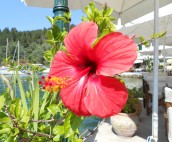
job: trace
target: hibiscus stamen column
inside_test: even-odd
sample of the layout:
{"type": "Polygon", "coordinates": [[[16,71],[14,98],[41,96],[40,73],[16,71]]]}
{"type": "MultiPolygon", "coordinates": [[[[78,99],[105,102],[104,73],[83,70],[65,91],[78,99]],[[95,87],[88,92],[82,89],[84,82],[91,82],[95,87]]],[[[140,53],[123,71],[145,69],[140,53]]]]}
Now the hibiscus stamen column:
{"type": "MultiPolygon", "coordinates": [[[[68,4],[68,0],[54,0],[54,6],[53,10],[54,16],[62,16],[65,14],[63,13],[68,13],[69,11],[68,4]]],[[[69,31],[69,24],[68,23],[64,23],[64,21],[60,20],[58,20],[56,24],[57,24],[57,25],[62,31],[65,27],[66,31],[69,31]]]]}

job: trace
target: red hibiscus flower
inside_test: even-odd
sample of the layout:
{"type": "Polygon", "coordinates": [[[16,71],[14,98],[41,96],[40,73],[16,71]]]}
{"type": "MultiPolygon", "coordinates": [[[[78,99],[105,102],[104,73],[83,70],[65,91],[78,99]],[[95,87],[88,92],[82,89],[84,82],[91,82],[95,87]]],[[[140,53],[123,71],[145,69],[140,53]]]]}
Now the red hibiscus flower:
{"type": "Polygon", "coordinates": [[[61,51],[57,52],[54,58],[51,68],[50,72],[50,76],[63,77],[70,77],[71,79],[67,86],[61,90],[60,95],[65,106],[78,115],[88,116],[93,115],[98,116],[103,118],[111,116],[120,112],[124,106],[127,100],[128,96],[127,90],[124,84],[117,79],[111,77],[115,75],[128,70],[133,64],[137,56],[136,50],[136,46],[132,40],[126,36],[118,32],[112,32],[100,39],[96,45],[92,47],[93,42],[96,40],[98,32],[98,28],[96,24],[92,22],[84,22],[72,29],[66,37],[64,42],[68,53],[61,51]]]}

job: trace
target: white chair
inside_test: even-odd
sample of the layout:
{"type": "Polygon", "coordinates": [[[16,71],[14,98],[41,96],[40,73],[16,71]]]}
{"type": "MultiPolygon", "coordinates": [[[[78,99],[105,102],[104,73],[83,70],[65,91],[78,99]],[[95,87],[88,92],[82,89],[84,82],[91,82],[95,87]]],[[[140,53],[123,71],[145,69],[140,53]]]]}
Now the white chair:
{"type": "Polygon", "coordinates": [[[172,142],[172,89],[168,87],[165,87],[164,91],[165,93],[165,97],[166,111],[166,119],[165,120],[166,130],[168,137],[169,142],[172,142]]]}

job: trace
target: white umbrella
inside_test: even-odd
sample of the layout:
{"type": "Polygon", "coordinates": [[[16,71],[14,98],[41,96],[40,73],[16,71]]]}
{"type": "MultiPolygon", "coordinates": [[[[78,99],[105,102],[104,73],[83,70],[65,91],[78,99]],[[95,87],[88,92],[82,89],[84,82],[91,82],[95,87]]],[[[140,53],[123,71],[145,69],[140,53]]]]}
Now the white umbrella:
{"type": "MultiPolygon", "coordinates": [[[[113,13],[115,18],[121,18],[121,23],[124,24],[125,24],[146,14],[153,11],[154,9],[154,1],[152,0],[68,0],[68,5],[70,9],[70,10],[81,9],[88,5],[89,2],[95,2],[96,6],[99,8],[101,8],[104,3],[106,2],[108,7],[110,7],[114,9],[114,11],[113,13]]],[[[53,8],[54,6],[54,0],[21,0],[24,1],[26,5],[31,6],[49,8],[53,8]]],[[[161,7],[166,5],[170,3],[172,1],[170,0],[159,0],[160,6],[161,7]]]]}
{"type": "MultiPolygon", "coordinates": [[[[123,26],[120,30],[117,30],[125,34],[130,36],[134,34],[137,35],[134,37],[139,38],[137,37],[142,36],[146,39],[150,39],[154,32],[154,21],[152,20],[150,21],[149,21],[139,24],[137,24],[133,26],[127,27],[123,26]]],[[[172,14],[170,15],[159,18],[159,30],[160,32],[167,31],[167,33],[165,37],[165,45],[172,45],[172,25],[171,27],[172,23],[172,14]]],[[[164,37],[163,40],[160,40],[160,44],[164,44],[164,37]]],[[[139,44],[139,41],[138,42],[139,44]]]]}

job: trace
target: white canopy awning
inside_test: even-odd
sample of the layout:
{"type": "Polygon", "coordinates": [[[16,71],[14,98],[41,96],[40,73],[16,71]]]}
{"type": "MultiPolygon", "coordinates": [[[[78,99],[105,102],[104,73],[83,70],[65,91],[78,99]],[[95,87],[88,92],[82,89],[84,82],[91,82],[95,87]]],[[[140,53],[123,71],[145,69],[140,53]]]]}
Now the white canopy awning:
{"type": "Polygon", "coordinates": [[[134,61],[134,64],[143,63],[143,60],[137,59],[134,61]]]}
{"type": "MultiPolygon", "coordinates": [[[[133,34],[137,35],[135,37],[137,38],[141,36],[143,36],[146,40],[150,39],[154,32],[154,21],[153,20],[149,21],[148,21],[141,24],[137,24],[133,26],[127,27],[124,26],[124,27],[119,30],[117,30],[129,36],[133,35],[133,34]]],[[[170,15],[159,18],[159,32],[167,31],[166,37],[165,35],[165,40],[166,41],[162,41],[164,40],[164,38],[163,38],[159,40],[162,45],[165,43],[165,45],[172,45],[172,14],[170,15]]],[[[139,40],[138,43],[140,42],[139,40]]]]}
{"type": "MultiPolygon", "coordinates": [[[[124,24],[125,24],[146,14],[153,11],[154,9],[154,1],[152,0],[68,0],[70,10],[82,9],[83,10],[85,6],[86,6],[91,2],[95,2],[96,6],[100,8],[102,7],[102,4],[105,4],[106,1],[107,5],[107,6],[113,8],[114,10],[113,14],[116,19],[121,18],[121,23],[124,24]]],[[[53,8],[54,4],[54,0],[20,0],[23,1],[28,6],[42,7],[47,8],[53,8]]],[[[160,6],[161,7],[171,3],[171,0],[159,0],[160,6]]]]}
{"type": "Polygon", "coordinates": [[[168,64],[172,64],[172,59],[168,59],[167,62],[168,64]]]}
{"type": "Polygon", "coordinates": [[[165,49],[161,51],[162,55],[167,56],[172,56],[172,48],[168,48],[166,49],[165,49]]]}

